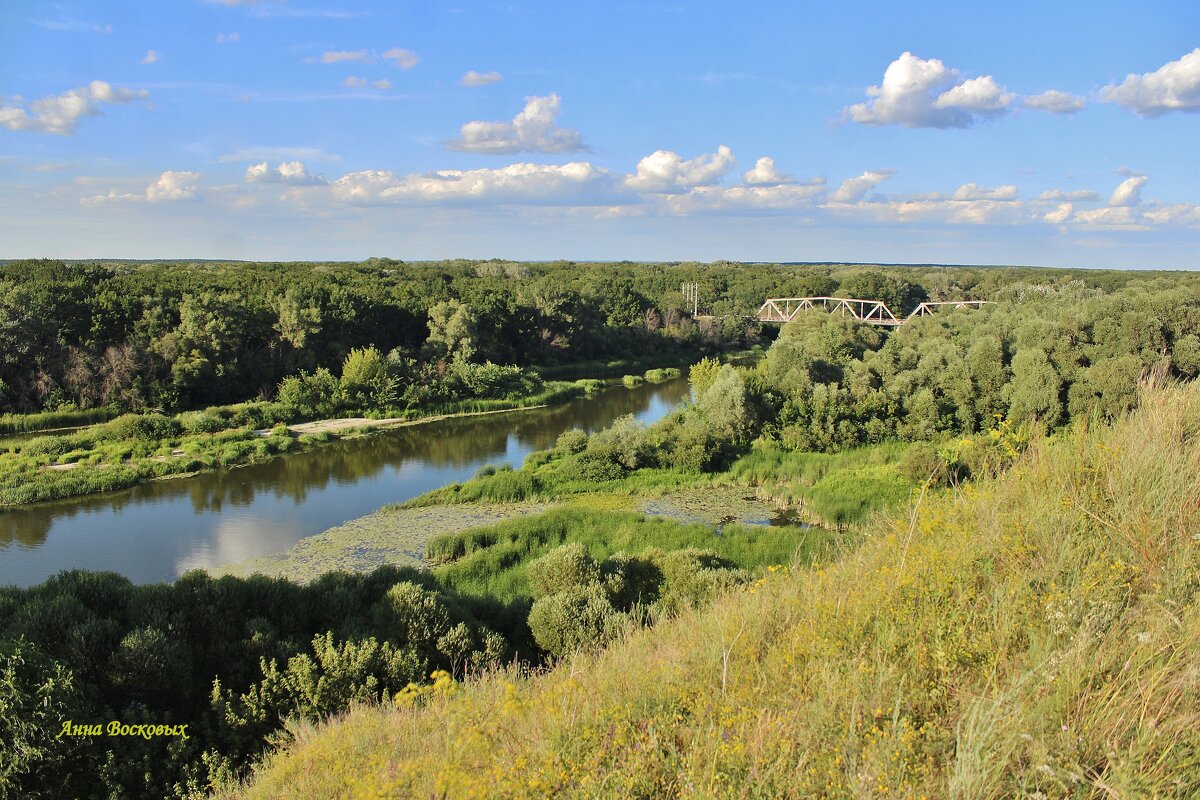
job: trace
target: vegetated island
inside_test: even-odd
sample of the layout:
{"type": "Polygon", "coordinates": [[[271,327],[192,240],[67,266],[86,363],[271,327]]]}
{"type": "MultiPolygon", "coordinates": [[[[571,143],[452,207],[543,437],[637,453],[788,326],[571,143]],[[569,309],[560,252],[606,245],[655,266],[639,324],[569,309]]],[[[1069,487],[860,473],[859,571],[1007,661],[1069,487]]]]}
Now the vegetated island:
{"type": "MultiPolygon", "coordinates": [[[[985,308],[940,312],[888,330],[819,312],[785,325],[761,359],[744,367],[704,359],[689,371],[694,400],[649,427],[627,418],[592,434],[571,430],[518,468],[495,467],[376,516],[396,518],[413,566],[370,564],[384,552],[344,558],[351,534],[329,536],[327,553],[279,567],[293,579],[187,574],[171,584],[136,586],[113,574],[72,571],[28,589],[0,589],[2,698],[20,724],[5,731],[8,788],[24,797],[45,796],[46,774],[65,793],[165,796],[395,795],[502,796],[963,796],[1134,794],[1189,797],[1200,791],[1189,683],[1194,672],[1197,455],[1200,294],[1195,276],[1135,273],[756,266],[725,270],[725,298],[839,293],[879,298],[901,311],[915,298],[988,295],[985,308]],[[66,718],[194,725],[190,740],[57,737],[66,718]],[[773,527],[737,518],[734,498],[786,511],[773,527]],[[750,281],[765,276],[829,289],[797,292],[750,281]],[[701,498],[712,505],[698,521],[671,511],[701,498]],[[451,519],[431,538],[411,529],[417,520],[451,519]],[[351,571],[322,573],[322,559],[351,571]]],[[[627,272],[649,282],[658,267],[631,264],[627,272]]]]}

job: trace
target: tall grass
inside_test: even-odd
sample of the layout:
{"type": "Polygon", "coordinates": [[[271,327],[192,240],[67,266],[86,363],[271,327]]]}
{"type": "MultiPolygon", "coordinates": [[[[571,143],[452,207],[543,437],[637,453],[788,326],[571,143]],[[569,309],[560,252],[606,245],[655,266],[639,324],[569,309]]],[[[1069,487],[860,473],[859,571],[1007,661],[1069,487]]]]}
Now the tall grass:
{"type": "Polygon", "coordinates": [[[630,512],[608,512],[571,507],[552,510],[539,515],[434,538],[426,545],[426,558],[443,564],[434,573],[447,585],[462,593],[493,597],[506,601],[529,596],[524,565],[565,543],[580,543],[598,562],[619,551],[632,556],[649,548],[672,551],[693,547],[710,550],[742,567],[751,568],[774,564],[790,564],[798,558],[808,561],[816,554],[828,554],[833,541],[827,532],[810,529],[731,525],[716,533],[712,526],[648,518],[630,512]]]}
{"type": "Polygon", "coordinates": [[[833,562],[774,576],[647,631],[636,632],[602,653],[580,656],[543,675],[501,671],[406,709],[360,709],[326,727],[298,729],[295,743],[272,759],[240,797],[325,796],[681,797],[1188,798],[1200,796],[1200,708],[1196,702],[1200,647],[1200,385],[1147,391],[1138,412],[1110,429],[1081,428],[1055,441],[1038,441],[1005,475],[925,497],[908,510],[871,526],[863,546],[833,562]]]}
{"type": "Polygon", "coordinates": [[[104,422],[117,416],[121,412],[111,406],[99,408],[41,412],[28,414],[0,414],[0,435],[41,431],[62,428],[76,427],[104,422]]]}

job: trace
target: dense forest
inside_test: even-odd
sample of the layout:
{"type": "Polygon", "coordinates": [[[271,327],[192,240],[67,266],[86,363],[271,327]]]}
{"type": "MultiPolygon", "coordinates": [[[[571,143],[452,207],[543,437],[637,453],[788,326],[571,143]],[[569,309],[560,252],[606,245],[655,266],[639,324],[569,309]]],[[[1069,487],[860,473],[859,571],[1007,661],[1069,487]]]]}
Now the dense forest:
{"type": "MultiPolygon", "coordinates": [[[[661,354],[665,361],[765,340],[770,348],[748,366],[705,357],[691,368],[692,400],[650,428],[626,418],[595,434],[571,431],[519,468],[494,468],[413,501],[413,505],[562,499],[598,491],[632,494],[661,486],[733,484],[799,503],[822,528],[754,529],[680,524],[615,510],[560,509],[428,542],[429,572],[386,567],[366,576],[329,574],[306,586],[264,577],[215,579],[194,572],[169,585],[135,586],[112,574],[65,573],[33,589],[0,589],[0,784],[16,796],[158,796],[200,794],[244,771],[292,719],[321,720],[357,702],[405,703],[436,687],[509,663],[536,667],[604,643],[739,586],[754,586],[770,571],[836,557],[862,541],[838,531],[911,494],[1001,473],[1031,442],[1114,420],[1136,406],[1143,386],[1200,374],[1200,282],[1189,275],[1002,269],[753,265],[513,264],[505,262],[414,264],[377,260],[357,265],[76,265],[24,261],[0,269],[0,389],[8,411],[80,413],[100,407],[134,412],[70,435],[39,437],[22,448],[94,454],[100,476],[118,474],[103,458],[166,458],[176,446],[191,459],[256,447],[282,453],[295,446],[285,427],[254,439],[264,408],[287,418],[403,405],[432,387],[455,385],[458,399],[484,397],[498,385],[514,397],[547,388],[529,367],[567,368],[581,363],[661,354]],[[985,308],[948,310],[889,331],[816,311],[774,332],[752,318],[766,296],[833,294],[882,299],[900,314],[926,299],[985,298],[985,308]],[[55,738],[68,719],[191,725],[189,740],[55,738]],[[704,314],[692,319],[677,288],[685,281],[699,282],[704,314]]],[[[12,451],[41,481],[45,454],[12,451]]]]}

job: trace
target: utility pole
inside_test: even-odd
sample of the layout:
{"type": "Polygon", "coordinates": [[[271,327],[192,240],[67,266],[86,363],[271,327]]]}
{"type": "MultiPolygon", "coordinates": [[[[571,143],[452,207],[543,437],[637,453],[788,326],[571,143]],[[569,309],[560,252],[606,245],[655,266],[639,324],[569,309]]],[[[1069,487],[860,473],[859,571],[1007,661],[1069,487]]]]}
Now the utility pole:
{"type": "Polygon", "coordinates": [[[698,316],[698,283],[686,283],[681,284],[681,291],[686,301],[690,301],[693,306],[693,317],[698,316]]]}

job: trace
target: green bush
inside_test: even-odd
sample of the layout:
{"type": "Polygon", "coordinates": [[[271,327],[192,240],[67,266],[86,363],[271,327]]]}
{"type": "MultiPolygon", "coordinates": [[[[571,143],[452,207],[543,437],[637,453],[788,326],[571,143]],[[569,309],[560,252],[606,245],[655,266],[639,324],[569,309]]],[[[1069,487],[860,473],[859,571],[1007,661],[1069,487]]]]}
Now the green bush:
{"type": "Polygon", "coordinates": [[[602,587],[597,584],[589,584],[541,598],[534,602],[527,622],[535,640],[542,649],[554,656],[561,657],[581,649],[593,649],[606,643],[618,627],[621,615],[614,609],[602,587]]]}
{"type": "Polygon", "coordinates": [[[97,438],[118,441],[127,440],[154,441],[173,438],[180,435],[184,430],[182,425],[176,419],[155,413],[145,414],[125,414],[101,426],[97,431],[97,438]]]}
{"type": "Polygon", "coordinates": [[[179,414],[177,419],[186,433],[191,434],[212,434],[229,427],[225,419],[218,415],[205,411],[193,411],[179,414]]]}
{"type": "Polygon", "coordinates": [[[600,568],[581,543],[573,543],[560,546],[544,556],[529,563],[527,567],[527,575],[531,592],[534,598],[540,598],[566,591],[576,587],[600,582],[600,568]]]}
{"type": "Polygon", "coordinates": [[[678,378],[682,375],[680,368],[661,368],[648,370],[644,376],[646,381],[658,383],[678,378]]]}
{"type": "Polygon", "coordinates": [[[622,379],[623,385],[628,388],[634,388],[644,384],[645,380],[641,375],[625,375],[622,379]]]}
{"type": "Polygon", "coordinates": [[[588,434],[584,431],[578,428],[572,428],[559,435],[556,441],[555,449],[559,453],[565,455],[575,454],[581,452],[587,447],[588,441],[588,434]]]}

